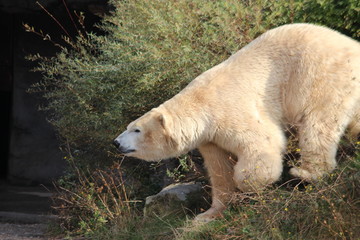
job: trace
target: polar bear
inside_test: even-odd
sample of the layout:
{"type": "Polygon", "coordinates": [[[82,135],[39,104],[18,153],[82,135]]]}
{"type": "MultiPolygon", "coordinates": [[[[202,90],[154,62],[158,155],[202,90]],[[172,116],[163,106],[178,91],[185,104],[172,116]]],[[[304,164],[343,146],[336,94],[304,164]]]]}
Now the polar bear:
{"type": "Polygon", "coordinates": [[[360,44],[356,41],[328,28],[309,24],[289,24],[270,30],[263,34],[222,63],[201,74],[179,93],[172,98],[128,125],[127,130],[115,139],[114,144],[125,155],[151,161],[174,157],[198,147],[202,155],[209,175],[212,187],[212,204],[210,209],[196,217],[197,219],[207,221],[221,214],[235,189],[245,192],[255,190],[278,180],[283,170],[282,157],[286,143],[284,130],[289,124],[297,127],[301,154],[300,165],[289,170],[293,176],[310,181],[315,180],[334,169],[336,165],[335,157],[338,143],[347,127],[351,127],[351,131],[354,135],[360,132],[359,120],[360,116],[360,44]]]}

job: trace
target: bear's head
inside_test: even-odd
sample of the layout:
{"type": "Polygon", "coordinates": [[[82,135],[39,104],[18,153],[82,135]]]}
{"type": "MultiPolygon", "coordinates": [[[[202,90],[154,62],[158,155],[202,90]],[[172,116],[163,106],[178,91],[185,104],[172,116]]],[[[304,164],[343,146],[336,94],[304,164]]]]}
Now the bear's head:
{"type": "Polygon", "coordinates": [[[157,161],[168,158],[173,157],[177,155],[177,144],[172,135],[172,130],[173,126],[171,117],[156,109],[155,108],[141,117],[129,124],[126,131],[125,131],[116,138],[113,143],[120,152],[127,156],[133,157],[149,161],[157,161]]]}

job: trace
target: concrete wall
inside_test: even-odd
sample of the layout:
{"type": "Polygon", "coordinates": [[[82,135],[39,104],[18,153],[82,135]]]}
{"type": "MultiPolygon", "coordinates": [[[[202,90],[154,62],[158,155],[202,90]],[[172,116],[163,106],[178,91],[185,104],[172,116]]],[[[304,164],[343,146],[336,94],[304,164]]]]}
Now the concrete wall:
{"type": "MultiPolygon", "coordinates": [[[[16,0],[12,1],[0,0],[1,29],[5,28],[11,31],[4,38],[1,43],[6,44],[0,50],[6,53],[0,62],[0,97],[12,96],[11,109],[10,123],[6,126],[6,114],[2,115],[2,124],[4,129],[8,129],[10,133],[10,141],[2,129],[2,145],[6,145],[7,140],[9,145],[8,158],[2,152],[0,174],[7,175],[7,179],[14,183],[30,184],[35,183],[46,183],[62,175],[66,165],[59,147],[60,143],[53,128],[46,120],[46,113],[37,110],[44,100],[39,95],[26,92],[30,86],[41,79],[41,75],[30,71],[35,65],[23,58],[29,54],[39,53],[46,56],[53,56],[58,49],[50,43],[31,33],[25,32],[22,23],[28,23],[36,28],[41,29],[55,38],[61,34],[61,30],[51,18],[35,4],[35,1],[25,0],[16,0]],[[10,73],[10,77],[3,76],[10,73]]],[[[71,32],[75,32],[71,22],[61,1],[53,0],[47,0],[42,4],[71,32]]],[[[80,0],[82,1],[67,1],[71,12],[75,8],[86,12],[89,7],[102,10],[106,1],[80,0]],[[103,3],[97,8],[95,2],[103,3]]],[[[100,19],[87,11],[87,24],[91,25],[100,19]]],[[[3,105],[0,111],[7,112],[3,105]]]]}

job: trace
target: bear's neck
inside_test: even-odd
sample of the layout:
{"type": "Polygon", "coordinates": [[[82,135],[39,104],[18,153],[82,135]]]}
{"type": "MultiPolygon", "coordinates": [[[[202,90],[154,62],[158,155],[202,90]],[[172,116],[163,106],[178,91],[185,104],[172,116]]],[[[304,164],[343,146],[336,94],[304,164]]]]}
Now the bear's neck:
{"type": "Polygon", "coordinates": [[[185,95],[180,96],[176,96],[164,103],[161,107],[166,109],[166,110],[170,115],[172,119],[172,128],[173,132],[171,133],[178,143],[179,152],[185,153],[196,148],[203,143],[207,141],[211,138],[211,125],[213,121],[210,118],[208,114],[207,107],[205,106],[200,107],[195,104],[189,104],[189,101],[192,101],[191,98],[187,98],[185,95]]]}
{"type": "Polygon", "coordinates": [[[216,84],[211,84],[217,77],[223,67],[224,63],[222,63],[208,70],[200,75],[192,81],[180,92],[172,98],[159,106],[165,109],[173,119],[173,133],[177,141],[179,141],[179,151],[184,152],[194,149],[203,143],[211,141],[214,137],[216,132],[216,126],[213,125],[216,121],[212,112],[216,111],[214,101],[211,97],[215,95],[217,88],[216,84]]]}

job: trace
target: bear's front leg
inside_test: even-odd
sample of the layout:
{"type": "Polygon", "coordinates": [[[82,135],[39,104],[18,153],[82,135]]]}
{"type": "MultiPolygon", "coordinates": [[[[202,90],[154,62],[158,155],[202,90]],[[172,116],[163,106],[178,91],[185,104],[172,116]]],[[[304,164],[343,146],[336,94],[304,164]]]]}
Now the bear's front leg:
{"type": "Polygon", "coordinates": [[[208,143],[198,148],[204,159],[206,168],[208,172],[210,179],[212,190],[212,204],[210,209],[203,213],[198,215],[195,219],[196,221],[207,222],[212,220],[217,217],[221,216],[227,205],[230,199],[236,188],[233,180],[233,176],[234,160],[230,157],[229,153],[224,150],[216,145],[212,143],[208,143]]]}
{"type": "Polygon", "coordinates": [[[238,189],[244,193],[254,193],[275,182],[280,178],[282,171],[282,157],[280,153],[270,152],[263,152],[259,153],[255,152],[250,155],[243,155],[240,157],[238,157],[238,161],[234,169],[234,180],[238,189]]]}
{"type": "Polygon", "coordinates": [[[238,189],[242,192],[255,192],[277,181],[280,177],[283,169],[282,160],[282,153],[285,146],[285,138],[280,128],[276,125],[272,125],[268,124],[259,125],[251,131],[252,135],[248,135],[243,134],[242,137],[243,148],[238,150],[238,160],[234,168],[234,181],[238,189]]]}

